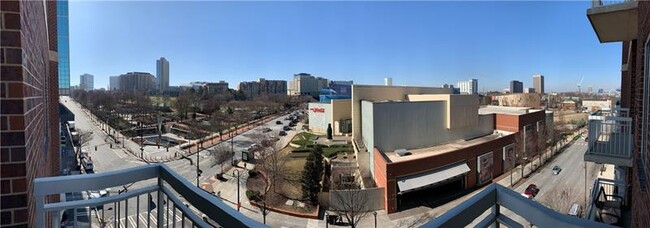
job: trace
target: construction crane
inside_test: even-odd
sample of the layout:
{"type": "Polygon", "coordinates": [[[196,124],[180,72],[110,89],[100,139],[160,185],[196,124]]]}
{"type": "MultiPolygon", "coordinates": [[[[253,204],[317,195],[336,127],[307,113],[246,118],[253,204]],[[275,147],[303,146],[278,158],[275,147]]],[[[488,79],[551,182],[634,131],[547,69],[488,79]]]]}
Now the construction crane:
{"type": "Polygon", "coordinates": [[[582,76],[581,79],[577,84],[578,89],[578,93],[581,93],[581,83],[583,82],[584,76],[582,76]]]}

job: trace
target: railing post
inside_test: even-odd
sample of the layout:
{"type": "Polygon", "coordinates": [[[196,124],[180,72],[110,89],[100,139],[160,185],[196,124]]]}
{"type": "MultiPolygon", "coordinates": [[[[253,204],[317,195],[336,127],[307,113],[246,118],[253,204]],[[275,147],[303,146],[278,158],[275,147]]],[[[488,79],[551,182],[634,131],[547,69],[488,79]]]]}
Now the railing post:
{"type": "Polygon", "coordinates": [[[44,224],[45,226],[44,218],[45,220],[44,201],[44,197],[45,196],[36,194],[35,197],[35,203],[36,209],[35,207],[36,219],[36,227],[45,227],[44,224]]]}
{"type": "Polygon", "coordinates": [[[500,206],[497,202],[492,208],[492,214],[496,215],[495,216],[494,224],[493,222],[491,225],[491,227],[498,228],[501,226],[496,218],[500,213],[500,206]]]}
{"type": "Polygon", "coordinates": [[[157,226],[160,228],[164,227],[163,226],[163,222],[161,222],[165,219],[163,217],[165,208],[164,207],[164,201],[163,196],[164,192],[162,190],[163,185],[163,181],[161,177],[161,173],[164,169],[162,167],[158,166],[158,175],[157,180],[158,180],[157,201],[157,222],[158,220],[157,226]]]}

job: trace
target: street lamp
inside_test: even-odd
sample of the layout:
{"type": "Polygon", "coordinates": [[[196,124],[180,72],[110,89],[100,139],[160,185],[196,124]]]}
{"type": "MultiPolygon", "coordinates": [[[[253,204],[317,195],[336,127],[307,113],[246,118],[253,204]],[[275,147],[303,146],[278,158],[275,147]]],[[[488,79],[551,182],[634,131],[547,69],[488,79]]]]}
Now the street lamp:
{"type": "Polygon", "coordinates": [[[377,212],[375,211],[373,212],[374,218],[374,227],[377,228],[377,212]]]}
{"type": "Polygon", "coordinates": [[[327,212],[325,212],[325,218],[326,224],[326,228],[328,228],[329,220],[329,213],[327,212]]]}
{"type": "Polygon", "coordinates": [[[200,153],[197,149],[196,155],[197,153],[197,160],[196,164],[197,163],[196,167],[197,177],[196,176],[197,180],[197,187],[201,187],[199,185],[199,177],[201,176],[202,170],[201,171],[199,167],[200,161],[200,157],[199,155],[200,153]]]}
{"type": "Polygon", "coordinates": [[[239,170],[235,169],[233,172],[233,176],[234,176],[236,172],[237,178],[237,210],[240,211],[241,204],[240,201],[240,174],[239,170]]]}

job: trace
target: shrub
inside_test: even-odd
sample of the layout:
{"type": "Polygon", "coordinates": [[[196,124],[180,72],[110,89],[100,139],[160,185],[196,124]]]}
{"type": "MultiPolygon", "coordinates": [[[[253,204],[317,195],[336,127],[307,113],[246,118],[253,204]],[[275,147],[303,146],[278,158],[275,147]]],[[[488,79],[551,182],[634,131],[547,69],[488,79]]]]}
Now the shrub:
{"type": "Polygon", "coordinates": [[[255,178],[258,174],[259,173],[255,170],[249,170],[248,173],[250,178],[255,178]]]}
{"type": "Polygon", "coordinates": [[[260,192],[258,191],[251,190],[247,190],[246,193],[247,198],[250,200],[258,200],[260,196],[260,192]]]}
{"type": "Polygon", "coordinates": [[[306,153],[311,152],[311,149],[305,148],[300,148],[292,150],[293,153],[306,153]]]}

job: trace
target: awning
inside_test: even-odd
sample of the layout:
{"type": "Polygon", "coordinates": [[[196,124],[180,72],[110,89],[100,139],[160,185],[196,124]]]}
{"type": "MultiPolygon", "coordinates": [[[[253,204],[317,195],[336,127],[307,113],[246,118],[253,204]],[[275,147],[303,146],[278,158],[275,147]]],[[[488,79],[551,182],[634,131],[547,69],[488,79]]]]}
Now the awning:
{"type": "Polygon", "coordinates": [[[466,163],[462,163],[456,165],[450,166],[443,169],[439,169],[434,171],[401,178],[398,178],[397,182],[399,189],[399,194],[414,191],[423,188],[438,184],[465,174],[471,170],[466,163]]]}

